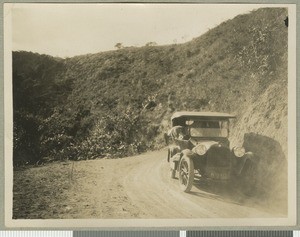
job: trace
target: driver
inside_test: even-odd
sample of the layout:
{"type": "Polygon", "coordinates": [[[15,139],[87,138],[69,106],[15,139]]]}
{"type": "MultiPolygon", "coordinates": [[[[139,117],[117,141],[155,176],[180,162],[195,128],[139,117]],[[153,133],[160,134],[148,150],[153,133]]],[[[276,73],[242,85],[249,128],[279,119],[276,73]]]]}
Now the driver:
{"type": "Polygon", "coordinates": [[[169,130],[168,135],[169,136],[173,138],[174,139],[183,140],[187,140],[188,138],[188,136],[187,127],[179,126],[175,126],[169,130]]]}

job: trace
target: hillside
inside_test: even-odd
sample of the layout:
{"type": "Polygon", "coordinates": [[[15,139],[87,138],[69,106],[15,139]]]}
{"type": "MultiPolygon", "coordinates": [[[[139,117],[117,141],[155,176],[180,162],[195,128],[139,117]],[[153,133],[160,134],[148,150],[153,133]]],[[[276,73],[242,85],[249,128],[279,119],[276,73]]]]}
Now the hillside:
{"type": "Polygon", "coordinates": [[[287,29],[283,21],[287,16],[287,10],[282,8],[265,8],[243,15],[238,16],[221,24],[198,38],[181,45],[129,47],[113,51],[85,55],[64,59],[27,52],[13,52],[14,122],[14,159],[15,165],[28,162],[35,163],[43,160],[62,159],[88,159],[98,157],[121,157],[138,153],[163,146],[163,133],[168,129],[170,116],[176,110],[196,110],[228,112],[237,115],[237,120],[233,121],[231,134],[232,144],[242,145],[244,134],[251,132],[270,137],[280,144],[286,157],[287,155],[287,29]]]}

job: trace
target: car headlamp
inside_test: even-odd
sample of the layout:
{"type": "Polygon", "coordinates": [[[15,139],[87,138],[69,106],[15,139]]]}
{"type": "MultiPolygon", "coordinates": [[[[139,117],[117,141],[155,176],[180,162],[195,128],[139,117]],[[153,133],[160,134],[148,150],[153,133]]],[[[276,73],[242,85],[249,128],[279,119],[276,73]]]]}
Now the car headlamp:
{"type": "Polygon", "coordinates": [[[207,151],[207,149],[205,145],[200,145],[202,144],[198,145],[193,149],[195,153],[197,153],[199,155],[204,155],[207,151]]]}
{"type": "Polygon", "coordinates": [[[245,148],[243,147],[234,147],[233,150],[235,156],[238,157],[243,157],[245,154],[245,148]]]}

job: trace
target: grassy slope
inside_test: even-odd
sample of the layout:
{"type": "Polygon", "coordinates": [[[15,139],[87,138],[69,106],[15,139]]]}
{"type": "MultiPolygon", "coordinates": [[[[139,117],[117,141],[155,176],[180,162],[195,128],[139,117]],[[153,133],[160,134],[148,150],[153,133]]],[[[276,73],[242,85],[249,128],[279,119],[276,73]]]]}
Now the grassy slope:
{"type": "MultiPolygon", "coordinates": [[[[63,60],[52,58],[52,63],[60,65],[64,69],[55,71],[47,81],[51,82],[49,99],[47,111],[25,107],[26,112],[40,119],[36,122],[43,125],[44,129],[39,129],[37,135],[39,142],[46,147],[53,146],[52,150],[48,149],[38,152],[43,156],[52,155],[71,156],[80,150],[81,157],[110,154],[124,155],[139,152],[149,148],[162,146],[162,132],[166,130],[171,113],[168,107],[168,98],[173,104],[176,110],[201,110],[222,111],[236,114],[239,118],[233,123],[232,137],[235,144],[241,144],[244,132],[254,132],[271,137],[278,141],[287,154],[287,29],[284,24],[287,13],[286,9],[272,8],[255,11],[246,15],[242,15],[223,23],[200,37],[182,45],[152,46],[137,48],[132,47],[102,53],[79,56],[63,60]],[[142,109],[150,100],[154,100],[157,106],[148,110],[142,109]],[[64,96],[57,95],[57,91],[63,91],[64,96]]],[[[16,60],[31,53],[15,52],[14,57],[14,79],[23,80],[16,76],[22,74],[27,67],[23,66],[25,60],[16,60]]],[[[35,54],[35,58],[46,57],[35,54]]],[[[37,75],[44,75],[46,71],[42,71],[37,75]]],[[[15,109],[22,110],[22,105],[15,109]]]]}

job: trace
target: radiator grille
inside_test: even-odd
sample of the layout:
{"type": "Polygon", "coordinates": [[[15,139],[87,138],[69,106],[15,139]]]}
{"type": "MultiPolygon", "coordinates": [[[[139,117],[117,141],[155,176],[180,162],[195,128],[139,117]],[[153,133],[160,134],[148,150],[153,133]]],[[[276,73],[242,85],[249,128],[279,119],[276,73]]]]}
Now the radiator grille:
{"type": "Polygon", "coordinates": [[[227,147],[223,147],[218,145],[214,145],[216,146],[211,147],[207,153],[206,171],[205,172],[207,177],[214,179],[219,179],[223,180],[225,179],[229,179],[230,175],[231,162],[230,158],[231,154],[229,149],[227,147]]]}

